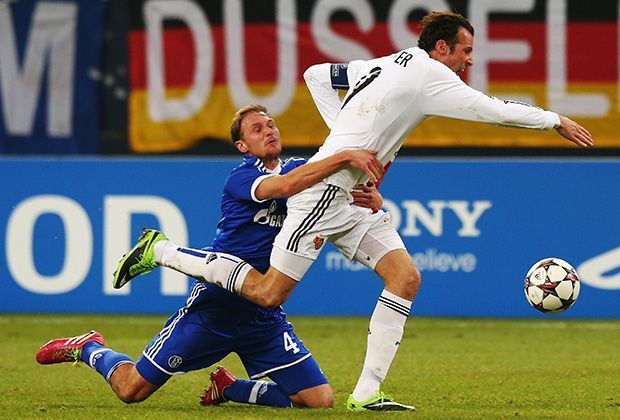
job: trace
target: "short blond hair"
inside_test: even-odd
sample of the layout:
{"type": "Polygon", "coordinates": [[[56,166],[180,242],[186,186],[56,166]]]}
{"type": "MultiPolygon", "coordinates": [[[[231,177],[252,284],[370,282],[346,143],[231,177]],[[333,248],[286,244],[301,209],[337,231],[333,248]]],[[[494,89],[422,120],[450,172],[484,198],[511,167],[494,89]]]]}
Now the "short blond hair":
{"type": "Polygon", "coordinates": [[[268,116],[271,117],[266,107],[262,105],[258,104],[251,104],[243,107],[238,110],[235,114],[232,120],[231,127],[230,131],[233,144],[241,139],[241,126],[242,122],[246,115],[250,113],[263,113],[268,116]]]}

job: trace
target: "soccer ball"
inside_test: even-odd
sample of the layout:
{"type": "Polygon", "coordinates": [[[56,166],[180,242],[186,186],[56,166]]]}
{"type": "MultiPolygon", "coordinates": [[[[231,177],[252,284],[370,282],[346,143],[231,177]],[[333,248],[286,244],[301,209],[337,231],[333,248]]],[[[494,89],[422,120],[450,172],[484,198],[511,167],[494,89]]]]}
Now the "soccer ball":
{"type": "Polygon", "coordinates": [[[545,258],[534,264],[529,270],[526,275],[524,288],[526,299],[533,307],[542,312],[547,313],[557,313],[562,312],[571,307],[578,297],[580,289],[580,281],[577,272],[570,264],[563,260],[558,258],[545,258]]]}

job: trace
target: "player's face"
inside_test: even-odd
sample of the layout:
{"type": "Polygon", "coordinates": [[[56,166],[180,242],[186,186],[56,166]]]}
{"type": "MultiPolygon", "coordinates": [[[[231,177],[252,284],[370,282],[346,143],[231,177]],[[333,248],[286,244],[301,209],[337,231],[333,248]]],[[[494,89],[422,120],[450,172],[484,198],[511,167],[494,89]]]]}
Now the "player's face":
{"type": "Polygon", "coordinates": [[[264,113],[253,112],[245,116],[241,124],[241,139],[237,143],[237,148],[243,153],[250,154],[257,157],[262,160],[269,160],[278,159],[280,155],[282,147],[281,146],[280,133],[273,119],[264,113]]]}
{"type": "Polygon", "coordinates": [[[457,34],[457,43],[454,48],[454,51],[447,50],[450,52],[442,58],[445,58],[441,61],[457,74],[463,71],[468,67],[473,65],[473,37],[471,33],[464,28],[462,26],[457,34]]]}

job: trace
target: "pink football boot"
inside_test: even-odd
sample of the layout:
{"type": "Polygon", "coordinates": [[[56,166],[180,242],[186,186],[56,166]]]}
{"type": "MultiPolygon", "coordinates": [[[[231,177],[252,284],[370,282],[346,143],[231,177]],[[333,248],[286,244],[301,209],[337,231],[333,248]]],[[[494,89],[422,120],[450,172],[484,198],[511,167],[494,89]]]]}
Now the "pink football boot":
{"type": "Polygon", "coordinates": [[[88,333],[73,337],[55,339],[48,342],[41,347],[36,354],[36,359],[39,364],[51,364],[67,362],[79,362],[82,348],[86,343],[93,341],[105,346],[105,340],[101,334],[93,330],[88,333]]]}

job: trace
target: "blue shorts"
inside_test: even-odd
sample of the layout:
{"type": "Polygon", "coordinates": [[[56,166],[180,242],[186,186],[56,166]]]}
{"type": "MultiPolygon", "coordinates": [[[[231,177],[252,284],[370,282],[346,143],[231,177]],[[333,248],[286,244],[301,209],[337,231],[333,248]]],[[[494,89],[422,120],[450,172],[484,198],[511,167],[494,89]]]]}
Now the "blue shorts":
{"type": "Polygon", "coordinates": [[[258,325],[250,324],[250,318],[244,318],[244,314],[227,309],[220,298],[222,288],[212,297],[212,289],[198,282],[190,293],[187,305],[170,318],[162,330],[145,349],[141,357],[136,364],[137,371],[150,383],[161,386],[173,375],[206,368],[218,362],[231,353],[238,354],[250,378],[257,379],[268,376],[290,395],[315,386],[328,383],[327,380],[309,351],[295,334],[292,325],[286,321],[284,313],[280,311],[271,316],[263,316],[258,325]]]}

